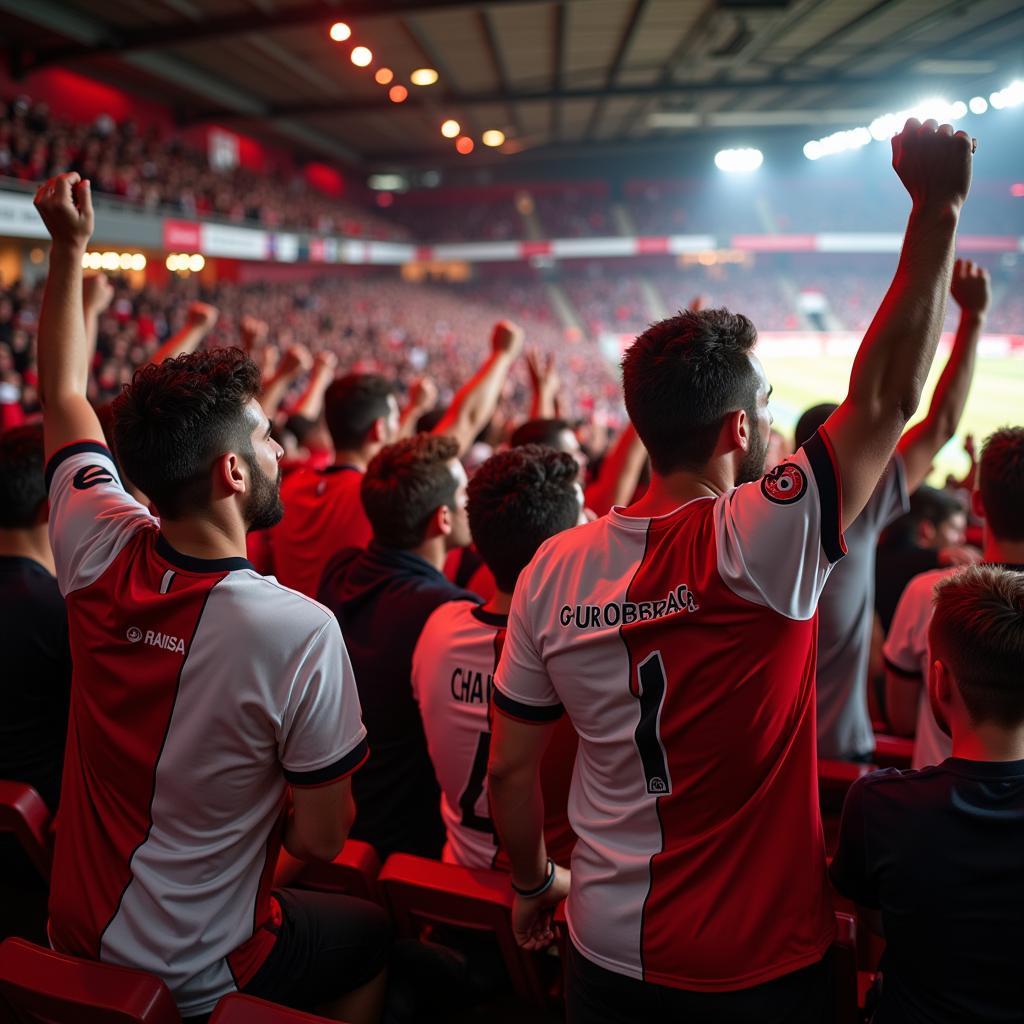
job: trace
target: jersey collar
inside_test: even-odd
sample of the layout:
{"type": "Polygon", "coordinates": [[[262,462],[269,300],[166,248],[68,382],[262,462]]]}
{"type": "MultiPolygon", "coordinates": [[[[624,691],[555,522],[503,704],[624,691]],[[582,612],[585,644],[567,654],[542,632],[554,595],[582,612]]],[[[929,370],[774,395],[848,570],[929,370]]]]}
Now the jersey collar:
{"type": "Polygon", "coordinates": [[[249,569],[256,571],[254,566],[249,560],[239,557],[231,557],[215,559],[205,559],[187,555],[180,552],[173,548],[163,535],[159,534],[156,543],[156,550],[167,562],[184,571],[196,573],[220,573],[243,569],[249,569]]]}
{"type": "Polygon", "coordinates": [[[506,628],[508,624],[508,615],[503,615],[483,610],[483,606],[476,606],[472,608],[471,613],[477,620],[487,625],[506,628]]]}

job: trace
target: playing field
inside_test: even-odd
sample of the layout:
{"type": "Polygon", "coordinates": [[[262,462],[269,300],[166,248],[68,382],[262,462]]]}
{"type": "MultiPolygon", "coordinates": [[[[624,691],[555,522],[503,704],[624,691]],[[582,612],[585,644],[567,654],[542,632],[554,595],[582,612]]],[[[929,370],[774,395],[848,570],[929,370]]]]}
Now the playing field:
{"type": "MultiPolygon", "coordinates": [[[[972,432],[980,449],[983,439],[999,426],[1024,424],[1024,358],[979,358],[972,388],[958,434],[938,455],[930,483],[942,485],[948,472],[961,478],[968,468],[968,460],[962,449],[963,436],[972,432]]],[[[773,390],[771,406],[776,426],[790,438],[798,418],[806,408],[824,401],[841,401],[847,390],[852,358],[826,355],[807,357],[774,354],[769,350],[760,354],[773,390]]],[[[944,362],[941,353],[929,379],[919,410],[918,419],[926,413],[934,385],[944,362]]]]}

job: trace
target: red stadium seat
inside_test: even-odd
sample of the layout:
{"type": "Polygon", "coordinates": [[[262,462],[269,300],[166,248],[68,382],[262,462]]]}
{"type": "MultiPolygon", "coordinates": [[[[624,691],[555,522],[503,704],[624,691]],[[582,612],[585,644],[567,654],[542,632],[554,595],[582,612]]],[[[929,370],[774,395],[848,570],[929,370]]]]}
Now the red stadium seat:
{"type": "Polygon", "coordinates": [[[404,938],[418,938],[423,924],[439,924],[494,935],[516,994],[525,1002],[539,1007],[548,1003],[533,954],[521,949],[516,942],[511,927],[512,892],[508,875],[502,872],[465,868],[404,854],[393,854],[388,858],[379,876],[380,887],[395,924],[398,935],[404,938]]]}
{"type": "Polygon", "coordinates": [[[12,1024],[180,1024],[181,1019],[170,991],[159,978],[141,971],[82,959],[50,951],[13,937],[0,944],[0,1004],[11,1011],[12,1024]]]}
{"type": "Polygon", "coordinates": [[[378,883],[380,864],[377,854],[370,844],[348,838],[340,854],[331,862],[309,862],[295,881],[296,886],[321,892],[345,894],[369,900],[381,905],[382,899],[378,883]]]}
{"type": "Polygon", "coordinates": [[[910,768],[913,754],[914,740],[885,734],[875,734],[876,748],[874,755],[874,761],[880,767],[893,767],[903,769],[910,768]]]}
{"type": "Polygon", "coordinates": [[[2,780],[0,784],[0,833],[11,833],[19,843],[44,881],[49,883],[52,860],[51,816],[48,809],[40,796],[32,787],[22,783],[2,780]]]}
{"type": "Polygon", "coordinates": [[[819,795],[823,803],[827,801],[841,803],[850,787],[856,780],[875,769],[875,765],[834,760],[818,759],[818,770],[819,795]]]}
{"type": "Polygon", "coordinates": [[[224,996],[218,1003],[210,1019],[209,1024],[329,1024],[328,1019],[292,1009],[239,993],[224,996]]]}

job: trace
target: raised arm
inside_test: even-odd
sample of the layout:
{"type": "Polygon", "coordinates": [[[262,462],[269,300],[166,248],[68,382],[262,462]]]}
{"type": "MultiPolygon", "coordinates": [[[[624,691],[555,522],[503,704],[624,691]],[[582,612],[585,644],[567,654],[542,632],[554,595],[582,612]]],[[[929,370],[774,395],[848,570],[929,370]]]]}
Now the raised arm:
{"type": "Polygon", "coordinates": [[[292,345],[285,352],[274,374],[264,381],[262,392],[257,400],[270,419],[274,418],[289,390],[298,378],[311,369],[313,361],[312,356],[304,345],[292,345]]]}
{"type": "Polygon", "coordinates": [[[87,376],[86,385],[88,386],[88,377],[93,365],[98,341],[99,319],[103,312],[109,307],[114,295],[114,289],[106,273],[99,272],[83,277],[83,309],[87,341],[86,356],[84,367],[87,376]]]}
{"type": "Polygon", "coordinates": [[[317,353],[313,358],[313,365],[306,388],[291,411],[293,415],[300,416],[312,422],[318,421],[323,409],[325,392],[334,379],[337,366],[337,356],[327,349],[317,353]]]}
{"type": "Polygon", "coordinates": [[[193,302],[189,307],[185,325],[176,334],[170,337],[154,354],[150,362],[158,364],[168,359],[184,354],[194,352],[202,341],[214,327],[219,317],[219,311],[215,306],[200,302],[193,302]]]}
{"type": "Polygon", "coordinates": [[[991,300],[989,276],[985,270],[970,261],[957,260],[953,272],[951,292],[961,309],[960,323],[949,358],[938,382],[926,417],[905,432],[897,446],[905,465],[908,489],[911,493],[923,483],[939,450],[953,437],[959,424],[968,396],[974,372],[978,342],[991,300]]]}
{"type": "Polygon", "coordinates": [[[614,506],[628,504],[636,490],[648,454],[632,423],[628,423],[603,461],[597,477],[587,489],[585,494],[587,507],[600,516],[605,514],[614,506]]]}
{"type": "Polygon", "coordinates": [[[438,400],[438,392],[435,382],[429,377],[425,376],[414,381],[410,388],[408,401],[401,413],[398,439],[410,437],[415,433],[419,418],[434,409],[438,400]]]}
{"type": "Polygon", "coordinates": [[[971,182],[972,138],[945,125],[938,128],[933,120],[921,125],[912,118],[893,140],[893,166],[913,199],[913,205],[895,278],[861,345],[853,367],[848,396],[824,426],[835,455],[842,484],[841,521],[844,529],[854,522],[866,504],[891,457],[905,425],[916,410],[940,334],[952,270],[955,235],[960,212],[971,182]]]}
{"type": "Polygon", "coordinates": [[[89,183],[72,171],[49,180],[38,189],[34,202],[52,239],[48,273],[40,315],[38,335],[38,362],[40,399],[43,409],[45,453],[48,460],[58,449],[77,441],[88,440],[104,443],[104,436],[98,418],[87,398],[89,362],[88,342],[83,311],[83,282],[82,259],[93,228],[93,213],[89,183]]]}
{"type": "Polygon", "coordinates": [[[558,412],[557,398],[561,383],[555,364],[553,353],[549,353],[544,360],[536,349],[530,349],[526,355],[532,390],[532,399],[529,420],[557,418],[558,412]]]}
{"type": "Polygon", "coordinates": [[[523,332],[519,327],[505,320],[494,325],[491,354],[474,376],[459,390],[447,411],[432,433],[454,437],[459,445],[459,456],[465,454],[478,434],[493,416],[512,365],[523,348],[523,332]]]}

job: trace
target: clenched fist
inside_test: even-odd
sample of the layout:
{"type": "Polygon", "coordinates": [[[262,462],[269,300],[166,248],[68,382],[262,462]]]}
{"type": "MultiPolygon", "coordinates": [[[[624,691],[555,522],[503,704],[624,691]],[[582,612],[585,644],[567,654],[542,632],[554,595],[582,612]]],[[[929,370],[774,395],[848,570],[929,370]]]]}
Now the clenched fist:
{"type": "Polygon", "coordinates": [[[951,288],[951,295],[964,312],[969,312],[982,316],[986,314],[991,301],[991,290],[989,274],[985,269],[969,260],[957,260],[954,266],[951,288]]]}
{"type": "Polygon", "coordinates": [[[98,315],[104,312],[110,305],[115,294],[115,290],[106,274],[101,272],[83,277],[83,306],[87,313],[98,315]]]}
{"type": "Polygon", "coordinates": [[[93,232],[94,220],[89,180],[83,180],[77,172],[69,172],[50,179],[39,187],[33,201],[55,245],[65,245],[84,250],[93,232]]]}
{"type": "Polygon", "coordinates": [[[190,304],[187,315],[189,326],[200,328],[208,332],[214,327],[219,317],[219,310],[213,305],[197,301],[190,304]]]}
{"type": "Polygon", "coordinates": [[[964,131],[955,132],[950,124],[939,126],[932,119],[922,124],[910,117],[902,131],[892,138],[893,166],[913,200],[915,208],[952,209],[958,212],[966,198],[971,182],[973,155],[977,142],[964,131]]]}
{"type": "Polygon", "coordinates": [[[518,357],[522,350],[524,339],[524,333],[521,327],[509,321],[500,321],[494,325],[492,337],[492,350],[497,353],[506,353],[514,358],[518,357]]]}

